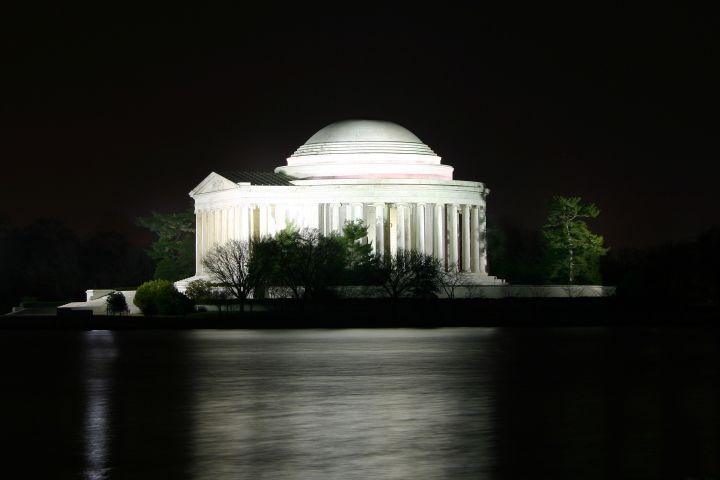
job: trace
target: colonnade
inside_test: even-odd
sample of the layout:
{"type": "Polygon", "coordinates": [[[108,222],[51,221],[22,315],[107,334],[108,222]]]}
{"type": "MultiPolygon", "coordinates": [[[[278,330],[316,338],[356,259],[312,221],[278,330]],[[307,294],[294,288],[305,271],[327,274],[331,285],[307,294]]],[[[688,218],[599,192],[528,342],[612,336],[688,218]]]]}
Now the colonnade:
{"type": "Polygon", "coordinates": [[[216,208],[199,209],[196,213],[196,245],[197,273],[201,272],[201,259],[215,244],[221,244],[233,239],[246,240],[257,239],[267,235],[273,235],[290,223],[298,227],[318,228],[322,234],[341,233],[345,222],[357,219],[363,220],[368,228],[368,239],[375,253],[393,254],[399,249],[409,249],[435,256],[447,268],[469,273],[487,274],[486,259],[486,226],[484,205],[445,203],[322,203],[303,205],[258,204],[246,204],[216,208]]]}
{"type": "Polygon", "coordinates": [[[429,203],[325,203],[319,205],[319,228],[322,234],[339,233],[347,220],[362,219],[368,227],[368,240],[372,242],[374,253],[392,254],[401,249],[409,249],[434,256],[442,262],[447,269],[454,268],[464,272],[486,274],[486,226],[484,205],[429,203]]]}
{"type": "Polygon", "coordinates": [[[196,272],[201,273],[202,269],[201,259],[216,245],[223,244],[230,240],[240,240],[247,241],[273,235],[285,228],[288,222],[301,226],[317,227],[317,223],[306,225],[306,219],[317,221],[317,204],[287,206],[271,204],[242,204],[237,205],[197,209],[196,214],[196,272]]]}

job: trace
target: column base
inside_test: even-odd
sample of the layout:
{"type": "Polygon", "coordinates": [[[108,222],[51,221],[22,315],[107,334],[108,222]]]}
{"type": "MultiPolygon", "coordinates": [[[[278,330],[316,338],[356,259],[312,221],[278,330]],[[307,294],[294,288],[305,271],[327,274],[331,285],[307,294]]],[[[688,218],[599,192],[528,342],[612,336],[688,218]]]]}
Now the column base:
{"type": "Polygon", "coordinates": [[[460,272],[462,279],[460,283],[462,285],[504,285],[508,282],[502,279],[482,273],[460,272]]]}

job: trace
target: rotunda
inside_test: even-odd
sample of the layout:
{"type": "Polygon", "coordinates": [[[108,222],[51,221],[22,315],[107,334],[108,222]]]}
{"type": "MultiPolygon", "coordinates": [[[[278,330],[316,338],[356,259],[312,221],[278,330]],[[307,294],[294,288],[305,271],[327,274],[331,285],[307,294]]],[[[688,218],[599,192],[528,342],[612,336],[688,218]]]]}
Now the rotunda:
{"type": "Polygon", "coordinates": [[[489,191],[482,182],[453,180],[453,167],[441,163],[441,158],[409,130],[395,123],[375,120],[345,120],[328,125],[315,133],[288,158],[285,165],[277,167],[274,172],[213,172],[189,193],[195,202],[197,276],[204,275],[201,259],[215,245],[232,239],[251,240],[274,234],[289,225],[299,228],[316,228],[323,234],[339,233],[346,221],[361,220],[368,226],[368,241],[376,253],[393,254],[400,249],[411,249],[434,256],[449,270],[456,269],[465,274],[468,283],[494,284],[502,282],[487,274],[486,199],[489,191]]]}

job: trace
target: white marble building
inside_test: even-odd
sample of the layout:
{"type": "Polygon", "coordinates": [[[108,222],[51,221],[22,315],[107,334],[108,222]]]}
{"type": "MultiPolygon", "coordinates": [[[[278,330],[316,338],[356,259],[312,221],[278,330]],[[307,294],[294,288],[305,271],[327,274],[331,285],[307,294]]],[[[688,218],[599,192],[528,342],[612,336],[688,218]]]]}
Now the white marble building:
{"type": "Polygon", "coordinates": [[[275,168],[274,173],[236,172],[211,172],[190,194],[195,203],[196,223],[196,276],[179,282],[181,288],[191,279],[204,276],[201,259],[213,246],[233,239],[250,240],[273,234],[291,224],[298,228],[317,228],[322,233],[340,232],[346,220],[362,219],[368,227],[368,241],[376,252],[391,254],[400,249],[413,249],[437,257],[447,269],[455,268],[466,274],[468,284],[502,284],[500,280],[487,274],[486,199],[489,191],[482,182],[453,180],[453,167],[441,163],[441,158],[411,132],[396,123],[370,120],[348,120],[331,124],[321,129],[287,159],[287,165],[275,168]]]}

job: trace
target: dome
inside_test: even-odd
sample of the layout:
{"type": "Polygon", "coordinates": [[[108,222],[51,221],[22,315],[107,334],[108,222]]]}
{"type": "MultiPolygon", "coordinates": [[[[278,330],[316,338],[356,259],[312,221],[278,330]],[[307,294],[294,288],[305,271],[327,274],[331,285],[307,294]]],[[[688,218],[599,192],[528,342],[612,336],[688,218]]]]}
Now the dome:
{"type": "Polygon", "coordinates": [[[409,130],[393,122],[374,120],[346,120],[333,123],[323,128],[313,135],[287,159],[287,166],[279,167],[274,170],[298,179],[377,178],[422,178],[452,180],[452,167],[440,164],[440,157],[409,130]]]}
{"type": "Polygon", "coordinates": [[[398,124],[386,121],[368,120],[345,120],[328,125],[317,132],[303,145],[296,150],[292,157],[308,155],[320,155],[332,153],[345,153],[349,154],[366,153],[410,154],[435,155],[433,151],[411,132],[398,124]]]}

